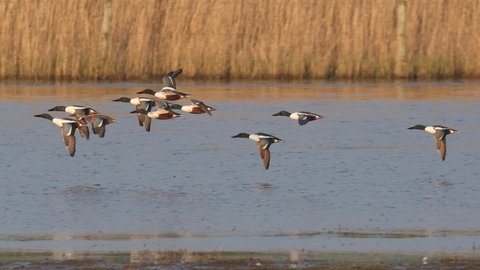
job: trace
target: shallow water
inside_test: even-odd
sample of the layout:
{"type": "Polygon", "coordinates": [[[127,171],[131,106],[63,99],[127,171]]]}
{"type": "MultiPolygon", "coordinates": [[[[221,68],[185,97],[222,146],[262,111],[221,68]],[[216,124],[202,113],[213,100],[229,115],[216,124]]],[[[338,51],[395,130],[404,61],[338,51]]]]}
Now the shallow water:
{"type": "MultiPolygon", "coordinates": [[[[167,250],[188,249],[209,251],[222,248],[232,250],[286,250],[299,249],[341,251],[469,251],[479,243],[480,228],[479,171],[478,118],[480,83],[347,84],[335,83],[287,84],[179,84],[179,89],[217,109],[212,116],[182,114],[181,118],[165,121],[153,120],[151,133],[147,133],[138,125],[135,115],[127,113],[134,109],[133,105],[110,101],[122,96],[133,97],[144,88],[158,89],[160,85],[124,83],[101,84],[1,85],[0,148],[0,244],[2,248],[126,250],[130,247],[167,250]],[[57,127],[46,120],[33,117],[55,106],[73,104],[87,105],[116,119],[118,123],[107,126],[106,137],[101,139],[92,134],[89,142],[77,134],[77,154],[72,158],[68,155],[57,127]],[[274,135],[286,141],[271,146],[272,159],[269,171],[264,169],[254,142],[247,139],[231,139],[239,132],[260,132],[274,135]],[[446,161],[441,162],[432,134],[407,128],[416,124],[441,124],[461,131],[447,137],[448,149],[446,161]],[[303,126],[288,118],[270,116],[280,110],[316,112],[326,117],[303,126]]],[[[66,112],[52,112],[53,117],[66,117],[66,112]]]]}

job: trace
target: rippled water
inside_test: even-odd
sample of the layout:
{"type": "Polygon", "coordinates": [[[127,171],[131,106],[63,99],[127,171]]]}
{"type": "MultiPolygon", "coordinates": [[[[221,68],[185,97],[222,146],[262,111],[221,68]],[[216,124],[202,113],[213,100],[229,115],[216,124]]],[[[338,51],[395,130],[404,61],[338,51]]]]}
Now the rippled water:
{"type": "MultiPolygon", "coordinates": [[[[157,89],[160,85],[118,84],[28,85],[1,85],[0,92],[2,114],[0,118],[0,232],[2,248],[19,248],[38,245],[45,249],[53,243],[32,240],[76,240],[79,249],[84,238],[98,241],[140,239],[140,245],[154,241],[152,248],[168,249],[187,248],[206,250],[220,248],[258,250],[283,248],[345,250],[352,243],[350,250],[416,249],[438,251],[442,249],[467,250],[479,243],[480,227],[479,172],[478,168],[480,148],[477,137],[479,133],[480,83],[346,84],[323,83],[315,84],[191,84],[178,87],[217,109],[212,116],[183,114],[180,118],[166,121],[154,120],[150,134],[139,127],[135,115],[129,113],[134,105],[110,101],[123,96],[134,97],[136,92],[148,87],[157,89]],[[55,106],[73,104],[87,105],[119,121],[108,126],[105,139],[92,134],[89,142],[77,135],[77,154],[72,158],[68,155],[57,127],[47,120],[33,117],[55,106]],[[286,142],[271,145],[272,158],[269,171],[264,169],[254,142],[247,139],[231,139],[232,134],[261,131],[279,137],[286,142]],[[447,137],[448,149],[446,161],[441,162],[432,134],[407,128],[416,124],[441,124],[461,131],[447,137]],[[270,116],[281,110],[306,110],[326,117],[303,126],[288,118],[270,116]],[[400,237],[431,237],[422,242],[416,238],[406,243],[384,238],[388,234],[400,237]],[[28,244],[11,240],[30,239],[28,244]]],[[[124,249],[119,241],[106,249],[124,249]]],[[[67,113],[53,112],[54,117],[66,117],[67,113]]]]}

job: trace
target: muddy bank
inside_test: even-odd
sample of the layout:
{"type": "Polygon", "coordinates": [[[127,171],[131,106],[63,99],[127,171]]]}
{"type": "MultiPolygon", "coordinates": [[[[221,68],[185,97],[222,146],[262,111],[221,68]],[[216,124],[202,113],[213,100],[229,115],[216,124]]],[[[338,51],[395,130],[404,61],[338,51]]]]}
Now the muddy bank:
{"type": "Polygon", "coordinates": [[[21,251],[6,251],[0,252],[0,269],[7,269],[140,269],[196,269],[200,268],[213,269],[281,269],[289,268],[308,269],[437,269],[478,269],[480,265],[480,257],[474,253],[466,254],[458,254],[436,253],[423,257],[418,254],[330,252],[299,251],[283,252],[197,252],[184,250],[163,252],[159,251],[140,250],[128,252],[45,252],[25,250],[21,251]]]}

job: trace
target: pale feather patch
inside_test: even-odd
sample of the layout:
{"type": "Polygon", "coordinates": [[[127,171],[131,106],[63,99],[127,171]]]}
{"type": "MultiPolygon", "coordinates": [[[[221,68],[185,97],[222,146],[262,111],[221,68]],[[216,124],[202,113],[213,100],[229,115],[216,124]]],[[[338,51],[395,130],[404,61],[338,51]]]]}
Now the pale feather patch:
{"type": "Polygon", "coordinates": [[[252,141],[259,142],[260,140],[260,136],[256,134],[250,134],[249,137],[249,139],[254,140],[252,141]]]}
{"type": "Polygon", "coordinates": [[[190,105],[186,106],[182,106],[181,109],[183,111],[190,113],[193,111],[193,107],[196,105],[190,105]]]}
{"type": "Polygon", "coordinates": [[[436,129],[432,126],[427,126],[425,129],[425,131],[429,133],[434,134],[436,133],[436,129]]]}
{"type": "Polygon", "coordinates": [[[140,105],[140,98],[132,98],[131,100],[130,98],[130,103],[134,105],[138,105],[136,106],[140,105]]]}
{"type": "Polygon", "coordinates": [[[291,119],[298,120],[299,119],[299,115],[296,111],[295,113],[293,113],[289,116],[291,119]]]}

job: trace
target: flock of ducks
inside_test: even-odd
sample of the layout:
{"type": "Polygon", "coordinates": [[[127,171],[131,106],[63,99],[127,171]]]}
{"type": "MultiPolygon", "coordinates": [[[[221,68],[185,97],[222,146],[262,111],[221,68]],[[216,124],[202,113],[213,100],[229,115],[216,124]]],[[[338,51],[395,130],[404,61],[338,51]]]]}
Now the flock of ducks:
{"type": "MultiPolygon", "coordinates": [[[[163,77],[163,82],[164,86],[160,91],[156,92],[150,88],[136,93],[154,96],[156,99],[141,97],[137,97],[133,98],[123,97],[113,100],[115,102],[123,102],[135,105],[135,110],[130,112],[137,115],[139,125],[143,127],[148,133],[151,128],[151,123],[152,119],[163,120],[177,118],[182,115],[172,110],[181,110],[192,114],[206,114],[210,115],[215,109],[196,99],[190,99],[190,95],[177,90],[176,77],[182,73],[182,69],[178,69],[170,72],[163,77]],[[191,101],[191,105],[183,105],[170,103],[175,100],[188,99],[191,101]]],[[[47,111],[63,111],[70,114],[71,118],[55,118],[47,113],[39,114],[33,116],[47,119],[51,121],[60,128],[62,137],[69,154],[73,157],[76,151],[76,144],[75,131],[78,130],[81,136],[88,140],[90,132],[86,121],[90,122],[93,133],[103,138],[106,132],[106,125],[114,123],[114,119],[106,115],[99,114],[96,110],[85,106],[75,105],[68,106],[56,106],[47,111]]],[[[270,146],[274,143],[283,142],[283,140],[270,134],[259,132],[257,133],[239,133],[231,138],[247,138],[256,142],[265,169],[269,170],[270,160],[270,146]]],[[[434,135],[438,151],[442,160],[445,160],[446,154],[446,136],[450,134],[460,133],[457,130],[438,125],[427,126],[421,125],[416,125],[407,129],[414,129],[423,130],[434,135]]],[[[301,111],[291,113],[287,111],[281,111],[271,116],[285,116],[298,121],[298,125],[304,125],[311,121],[323,119],[321,115],[309,112],[301,111]]]]}

